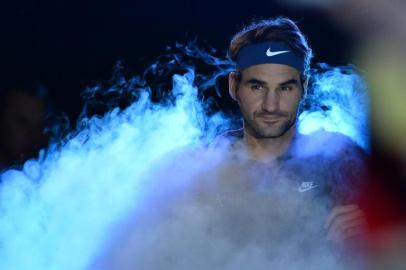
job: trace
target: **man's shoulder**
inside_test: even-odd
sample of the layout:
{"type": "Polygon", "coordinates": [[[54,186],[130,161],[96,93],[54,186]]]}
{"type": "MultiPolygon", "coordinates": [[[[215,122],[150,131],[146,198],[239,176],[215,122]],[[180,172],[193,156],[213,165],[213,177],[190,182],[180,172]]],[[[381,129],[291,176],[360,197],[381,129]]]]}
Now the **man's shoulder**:
{"type": "Polygon", "coordinates": [[[333,197],[334,201],[339,202],[355,202],[360,193],[365,188],[366,182],[366,176],[369,156],[367,152],[350,138],[340,133],[321,131],[305,137],[312,142],[309,142],[312,147],[309,146],[308,152],[313,147],[317,148],[318,148],[316,157],[317,163],[321,166],[325,166],[326,171],[329,176],[332,187],[333,197]]]}
{"type": "Polygon", "coordinates": [[[361,158],[367,158],[368,154],[361,146],[356,143],[349,137],[340,133],[336,132],[331,132],[320,130],[308,135],[300,134],[297,137],[295,145],[296,151],[299,155],[308,156],[319,156],[332,159],[339,158],[346,156],[357,156],[361,158]]]}

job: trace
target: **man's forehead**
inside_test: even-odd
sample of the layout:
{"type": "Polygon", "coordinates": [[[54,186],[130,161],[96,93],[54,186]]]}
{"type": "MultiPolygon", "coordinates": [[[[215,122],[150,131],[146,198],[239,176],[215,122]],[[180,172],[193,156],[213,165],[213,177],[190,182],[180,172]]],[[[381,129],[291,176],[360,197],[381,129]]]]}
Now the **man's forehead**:
{"type": "Polygon", "coordinates": [[[244,80],[248,80],[252,78],[267,80],[268,79],[274,79],[281,80],[295,78],[300,79],[300,74],[298,70],[294,68],[287,65],[279,64],[260,64],[258,65],[254,65],[247,68],[242,71],[242,76],[244,80]]]}

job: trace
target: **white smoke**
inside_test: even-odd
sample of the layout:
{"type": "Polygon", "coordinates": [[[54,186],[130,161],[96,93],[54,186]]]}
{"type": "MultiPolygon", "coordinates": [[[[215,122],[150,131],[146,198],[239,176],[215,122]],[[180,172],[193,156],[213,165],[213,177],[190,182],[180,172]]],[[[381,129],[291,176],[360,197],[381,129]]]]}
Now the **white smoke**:
{"type": "Polygon", "coordinates": [[[152,183],[146,183],[144,175],[154,168],[156,162],[170,152],[183,147],[198,144],[202,135],[201,125],[204,118],[200,105],[196,100],[197,90],[193,85],[194,73],[190,71],[184,75],[174,77],[176,102],[172,107],[151,104],[148,94],[144,91],[138,101],[124,111],[114,110],[103,117],[90,119],[86,127],[64,145],[54,150],[40,160],[27,162],[22,171],[8,170],[1,175],[2,183],[0,193],[0,269],[85,269],[110,235],[109,228],[135,207],[144,207],[143,199],[151,190],[152,183]]]}
{"type": "MultiPolygon", "coordinates": [[[[147,89],[139,89],[140,98],[125,110],[115,109],[103,116],[84,120],[85,127],[73,135],[65,144],[53,147],[38,160],[27,161],[22,170],[8,170],[1,175],[0,198],[0,270],[90,269],[270,269],[339,269],[335,254],[324,241],[324,232],[320,227],[327,213],[329,202],[321,200],[316,202],[294,195],[296,187],[287,176],[280,178],[287,180],[274,186],[268,169],[253,169],[239,160],[235,160],[227,154],[227,145],[205,146],[229,123],[218,114],[208,117],[197,97],[197,89],[194,85],[195,73],[191,70],[182,75],[175,75],[173,79],[172,103],[152,103],[147,89]],[[246,179],[251,178],[258,179],[258,187],[271,184],[271,187],[248,192],[246,179]],[[297,224],[298,212],[303,223],[297,224]]],[[[320,120],[328,124],[332,116],[344,120],[335,131],[345,131],[357,125],[358,117],[353,121],[335,114],[343,112],[332,110],[333,113],[321,115],[320,120]]],[[[305,131],[310,120],[301,117],[301,126],[305,131]]],[[[357,107],[351,107],[348,116],[357,111],[357,107]]],[[[342,132],[358,138],[359,133],[342,132]]],[[[352,91],[353,84],[342,85],[352,91]]],[[[308,115],[315,117],[318,112],[312,111],[308,115]]],[[[352,97],[344,99],[352,104],[352,97]]]]}
{"type": "Polygon", "coordinates": [[[247,175],[259,171],[245,171],[246,167],[235,160],[229,161],[223,150],[218,149],[214,152],[198,154],[199,159],[193,159],[188,155],[166,170],[164,177],[161,173],[153,175],[167,185],[175,184],[180,180],[189,179],[190,188],[179,190],[166,198],[155,199],[148,211],[132,216],[125,226],[119,226],[121,233],[101,255],[89,269],[191,269],[266,269],[301,269],[305,264],[308,269],[341,269],[334,252],[325,241],[325,233],[320,227],[326,216],[327,202],[320,200],[316,203],[297,195],[296,185],[287,181],[279,183],[269,181],[273,174],[267,173],[267,178],[263,178],[258,174],[258,182],[266,181],[269,187],[262,190],[248,191],[247,175]],[[184,171],[181,167],[188,168],[189,173],[184,171]]]}
{"type": "Polygon", "coordinates": [[[329,67],[323,64],[325,71],[312,73],[313,80],[312,92],[309,96],[311,107],[300,115],[299,120],[299,131],[303,134],[310,134],[318,130],[322,130],[341,133],[351,139],[365,150],[369,150],[369,121],[368,117],[369,105],[366,84],[362,78],[353,68],[347,67],[329,67]],[[325,109],[319,107],[324,105],[325,109]],[[318,104],[315,108],[314,104],[318,104]]]}

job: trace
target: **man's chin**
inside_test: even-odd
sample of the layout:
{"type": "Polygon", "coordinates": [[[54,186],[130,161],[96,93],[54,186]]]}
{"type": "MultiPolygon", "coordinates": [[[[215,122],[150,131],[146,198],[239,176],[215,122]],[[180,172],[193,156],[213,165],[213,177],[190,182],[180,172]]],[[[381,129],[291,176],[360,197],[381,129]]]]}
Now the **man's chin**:
{"type": "Polygon", "coordinates": [[[280,125],[276,125],[271,128],[270,127],[266,128],[264,128],[258,127],[256,130],[257,138],[270,138],[268,139],[275,138],[279,138],[286,134],[291,129],[288,127],[281,127],[280,125]]]}
{"type": "Polygon", "coordinates": [[[259,138],[278,138],[284,135],[287,132],[284,132],[280,130],[256,130],[256,137],[259,138]]]}
{"type": "Polygon", "coordinates": [[[267,133],[265,134],[259,134],[257,137],[257,138],[262,139],[274,139],[282,137],[284,134],[285,133],[280,134],[282,133],[267,133]]]}

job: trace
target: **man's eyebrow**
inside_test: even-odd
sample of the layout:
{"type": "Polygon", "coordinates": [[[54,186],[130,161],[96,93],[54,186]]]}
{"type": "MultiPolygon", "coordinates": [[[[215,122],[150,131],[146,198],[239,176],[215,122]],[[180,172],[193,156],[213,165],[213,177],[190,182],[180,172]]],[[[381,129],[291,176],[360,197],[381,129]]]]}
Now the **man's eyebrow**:
{"type": "Polygon", "coordinates": [[[255,78],[251,78],[244,82],[245,85],[251,84],[260,85],[265,85],[268,83],[266,82],[255,78]]]}
{"type": "Polygon", "coordinates": [[[290,79],[286,81],[279,83],[279,86],[283,86],[291,84],[294,84],[299,85],[299,83],[297,79],[293,78],[291,79],[290,79]]]}

